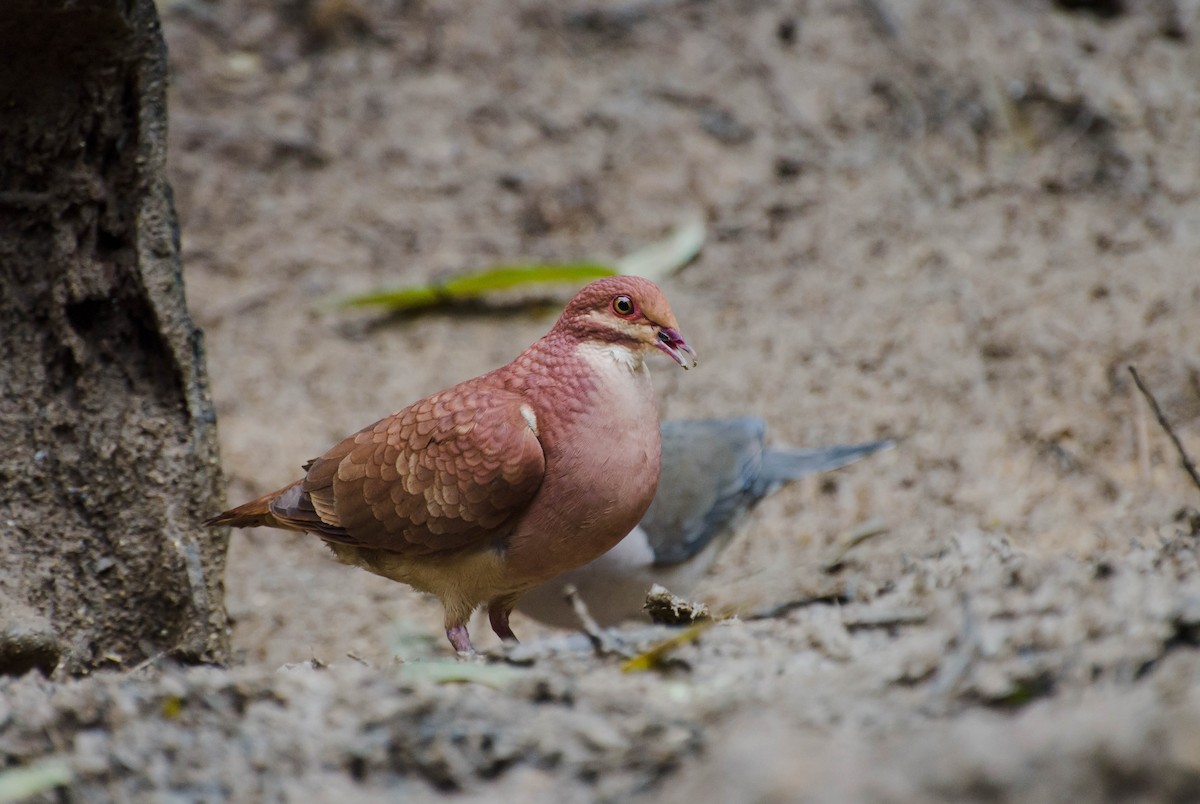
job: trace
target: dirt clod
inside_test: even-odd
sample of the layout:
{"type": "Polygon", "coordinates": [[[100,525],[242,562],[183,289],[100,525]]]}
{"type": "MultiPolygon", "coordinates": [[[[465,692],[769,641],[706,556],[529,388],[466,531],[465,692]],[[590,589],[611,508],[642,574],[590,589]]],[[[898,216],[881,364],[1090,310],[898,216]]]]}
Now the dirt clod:
{"type": "Polygon", "coordinates": [[[711,618],[708,607],[702,603],[695,603],[670,593],[665,587],[655,584],[647,594],[644,610],[653,623],[665,625],[684,625],[711,618]]]}

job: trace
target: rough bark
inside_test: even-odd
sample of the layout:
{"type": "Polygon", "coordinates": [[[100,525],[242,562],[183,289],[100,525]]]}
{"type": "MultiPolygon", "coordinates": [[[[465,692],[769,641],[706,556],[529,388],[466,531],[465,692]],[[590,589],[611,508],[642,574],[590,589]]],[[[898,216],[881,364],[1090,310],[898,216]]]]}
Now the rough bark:
{"type": "Polygon", "coordinates": [[[36,668],[71,675],[102,667],[127,667],[160,653],[197,661],[224,661],[228,648],[223,596],[225,533],[200,527],[201,514],[220,509],[221,488],[213,410],[207,389],[202,340],[187,314],[180,268],[177,224],[164,171],[166,139],[166,56],[156,11],[152,0],[8,0],[0,22],[0,255],[0,674],[36,668]]]}

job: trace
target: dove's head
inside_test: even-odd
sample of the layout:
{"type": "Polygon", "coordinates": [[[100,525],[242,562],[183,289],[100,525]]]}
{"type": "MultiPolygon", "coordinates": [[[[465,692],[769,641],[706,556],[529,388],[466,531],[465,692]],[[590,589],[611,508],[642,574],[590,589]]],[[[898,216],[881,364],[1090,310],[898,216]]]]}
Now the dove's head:
{"type": "Polygon", "coordinates": [[[599,345],[624,347],[639,356],[657,347],[686,369],[697,364],[696,355],[680,333],[676,319],[664,295],[653,282],[636,276],[613,276],[597,280],[587,285],[569,302],[556,326],[583,342],[591,342],[599,345]]]}

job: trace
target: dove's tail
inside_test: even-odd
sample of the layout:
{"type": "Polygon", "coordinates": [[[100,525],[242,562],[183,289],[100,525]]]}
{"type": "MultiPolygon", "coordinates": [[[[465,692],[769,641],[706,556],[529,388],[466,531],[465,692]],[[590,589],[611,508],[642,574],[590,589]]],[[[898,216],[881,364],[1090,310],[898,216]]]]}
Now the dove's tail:
{"type": "Polygon", "coordinates": [[[209,526],[250,527],[270,527],[296,529],[288,523],[277,518],[271,510],[271,504],[292,488],[299,485],[300,480],[288,486],[268,493],[248,502],[219,514],[205,521],[204,525],[209,526]]]}
{"type": "Polygon", "coordinates": [[[806,476],[839,468],[895,446],[895,442],[890,439],[851,445],[838,445],[824,448],[806,449],[792,448],[763,450],[761,470],[756,483],[758,493],[763,496],[779,485],[806,476]]]}

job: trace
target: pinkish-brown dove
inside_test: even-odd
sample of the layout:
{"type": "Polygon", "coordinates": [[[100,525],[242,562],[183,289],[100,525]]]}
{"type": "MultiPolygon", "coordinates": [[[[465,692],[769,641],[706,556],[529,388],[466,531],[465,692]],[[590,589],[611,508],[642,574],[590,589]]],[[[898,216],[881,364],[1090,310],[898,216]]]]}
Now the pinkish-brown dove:
{"type": "Polygon", "coordinates": [[[654,498],[660,474],[661,444],[656,402],[644,356],[658,348],[685,367],[695,364],[695,353],[680,334],[675,317],[659,288],[646,279],[621,275],[598,280],[584,287],[568,304],[552,330],[508,364],[420,400],[350,436],[306,465],[304,478],[210,519],[209,526],[268,526],[311,533],[328,543],[338,560],[435,595],[444,606],[446,635],[457,652],[474,652],[466,625],[473,610],[486,603],[491,627],[501,639],[514,640],[508,617],[523,592],[602,555],[634,528],[654,498]]]}

